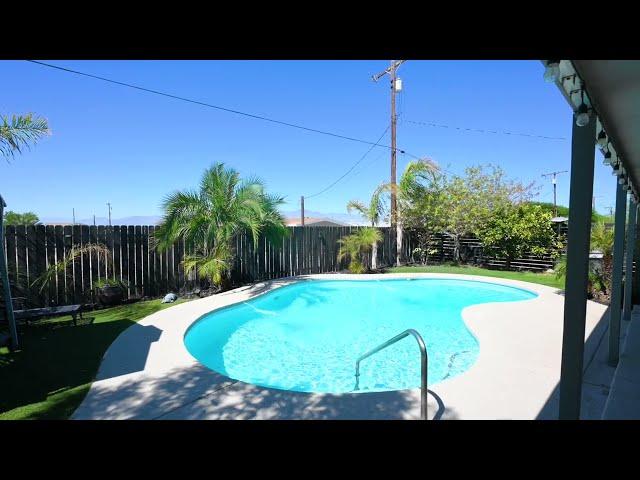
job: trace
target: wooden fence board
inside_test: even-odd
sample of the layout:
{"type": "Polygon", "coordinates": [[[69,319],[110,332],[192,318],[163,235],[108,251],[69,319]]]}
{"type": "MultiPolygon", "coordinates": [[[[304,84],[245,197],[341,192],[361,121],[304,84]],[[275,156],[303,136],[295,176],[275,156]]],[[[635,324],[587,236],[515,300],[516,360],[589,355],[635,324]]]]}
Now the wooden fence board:
{"type": "MultiPolygon", "coordinates": [[[[103,254],[98,254],[98,278],[103,280],[108,278],[112,268],[110,260],[112,252],[110,251],[109,255],[103,254]]],[[[97,228],[97,242],[103,245],[110,250],[109,245],[107,238],[107,230],[108,226],[98,225],[97,228]]]]}
{"type": "Polygon", "coordinates": [[[128,269],[129,293],[131,297],[137,297],[136,282],[136,270],[135,235],[135,226],[127,226],[128,250],[127,248],[128,265],[128,269]]]}
{"type": "MultiPolygon", "coordinates": [[[[31,225],[26,227],[26,239],[27,261],[27,286],[31,285],[33,281],[37,278],[38,273],[36,263],[37,263],[36,256],[36,237],[35,226],[31,225]]],[[[27,288],[27,292],[29,292],[31,288],[27,288]]]]}
{"type": "MultiPolygon", "coordinates": [[[[41,275],[45,272],[47,267],[46,258],[46,246],[45,225],[36,225],[35,230],[35,258],[37,276],[41,275]]],[[[40,291],[40,287],[36,286],[35,288],[31,288],[31,297],[33,301],[31,306],[36,307],[44,307],[48,305],[48,290],[40,291]]]]}
{"type": "Polygon", "coordinates": [[[129,278],[128,251],[129,240],[128,239],[128,226],[120,226],[120,253],[121,273],[121,277],[122,281],[127,287],[127,292],[128,296],[131,296],[131,286],[129,278]]]}
{"type": "MultiPolygon", "coordinates": [[[[73,270],[72,266],[67,266],[66,270],[60,270],[57,275],[57,284],[56,288],[58,300],[58,305],[63,305],[71,303],[70,300],[71,295],[67,295],[67,283],[71,289],[72,288],[73,276],[73,270]]],[[[56,257],[59,261],[65,258],[66,252],[64,238],[64,230],[61,224],[54,227],[54,236],[56,244],[56,257]]]]}
{"type": "Polygon", "coordinates": [[[17,264],[16,257],[17,253],[16,246],[16,226],[5,226],[5,243],[7,263],[7,267],[12,298],[18,296],[18,288],[16,284],[17,275],[16,264],[17,264]]]}
{"type": "Polygon", "coordinates": [[[120,251],[121,247],[120,238],[121,240],[120,226],[114,226],[110,228],[109,235],[111,245],[112,257],[112,274],[111,278],[115,280],[122,280],[121,271],[121,253],[120,251]]]}
{"type": "Polygon", "coordinates": [[[142,247],[142,227],[138,225],[134,228],[135,236],[135,283],[136,297],[141,297],[143,294],[143,270],[142,247]]]}
{"type": "Polygon", "coordinates": [[[158,295],[159,293],[157,288],[155,272],[156,262],[156,254],[153,241],[153,235],[155,230],[155,226],[149,226],[148,229],[148,285],[148,295],[153,297],[158,295]]]}
{"type": "Polygon", "coordinates": [[[149,273],[149,249],[148,245],[149,241],[149,226],[141,226],[141,235],[142,249],[141,253],[142,259],[142,287],[144,296],[150,296],[149,273]]]}
{"type": "Polygon", "coordinates": [[[27,253],[26,230],[25,226],[16,226],[16,275],[15,280],[16,292],[16,296],[23,298],[28,297],[28,290],[27,253]]]}
{"type": "MultiPolygon", "coordinates": [[[[71,264],[71,278],[73,282],[73,303],[77,304],[83,302],[82,277],[82,259],[76,257],[71,264]]],[[[79,225],[71,225],[71,246],[82,244],[82,227],[79,225]]],[[[47,232],[55,227],[47,225],[47,232]]]]}

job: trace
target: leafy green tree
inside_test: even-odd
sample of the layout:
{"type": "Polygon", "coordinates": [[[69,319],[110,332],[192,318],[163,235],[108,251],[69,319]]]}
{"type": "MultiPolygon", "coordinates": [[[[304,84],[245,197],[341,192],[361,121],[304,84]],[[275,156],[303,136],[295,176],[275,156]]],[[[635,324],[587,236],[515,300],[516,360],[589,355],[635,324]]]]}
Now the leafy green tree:
{"type": "Polygon", "coordinates": [[[441,197],[441,221],[444,232],[454,240],[454,261],[458,262],[460,258],[460,240],[462,236],[470,234],[479,235],[481,229],[489,220],[494,212],[525,202],[531,197],[534,187],[533,183],[526,185],[514,180],[507,179],[505,173],[499,166],[489,165],[466,168],[464,176],[455,175],[445,181],[441,197]]]}
{"type": "Polygon", "coordinates": [[[599,281],[594,283],[604,294],[610,289],[612,278],[614,235],[614,228],[606,228],[605,221],[600,221],[592,225],[590,242],[591,250],[597,250],[601,251],[603,255],[602,262],[602,272],[595,272],[599,281]]]}
{"type": "Polygon", "coordinates": [[[35,213],[31,212],[19,213],[11,211],[6,211],[4,217],[4,221],[6,225],[35,225],[39,223],[39,218],[35,213]]]}
{"type": "Polygon", "coordinates": [[[527,254],[540,255],[556,252],[558,247],[557,240],[551,221],[551,213],[545,211],[538,205],[522,204],[518,206],[503,206],[494,211],[488,220],[478,231],[478,236],[486,250],[495,254],[506,258],[506,267],[509,268],[513,260],[527,254]]]}
{"type": "Polygon", "coordinates": [[[0,156],[4,156],[7,160],[15,155],[15,153],[21,153],[23,148],[35,143],[42,137],[49,134],[50,132],[46,119],[35,117],[30,113],[26,115],[12,115],[10,118],[4,115],[0,115],[0,156]]]}
{"type": "MultiPolygon", "coordinates": [[[[376,227],[381,220],[387,215],[387,207],[384,196],[385,190],[385,184],[383,184],[374,190],[374,192],[368,204],[362,202],[357,200],[350,200],[347,205],[347,210],[350,214],[353,211],[357,211],[371,223],[371,227],[376,227]]],[[[378,241],[376,241],[372,243],[371,256],[371,267],[374,271],[377,267],[377,247],[378,241]]]]}
{"type": "Polygon", "coordinates": [[[367,270],[364,265],[364,258],[372,248],[373,245],[382,241],[382,234],[379,229],[372,227],[365,227],[357,229],[357,231],[338,240],[339,245],[338,260],[349,259],[349,264],[348,268],[351,273],[363,273],[367,270]]]}
{"type": "Polygon", "coordinates": [[[225,286],[235,253],[233,245],[236,237],[245,231],[249,231],[255,247],[261,235],[272,241],[278,241],[288,233],[284,220],[277,207],[284,202],[283,198],[265,192],[265,187],[262,181],[254,177],[242,180],[238,172],[231,168],[225,167],[223,163],[217,163],[204,172],[198,190],[178,191],[167,196],[163,202],[164,216],[154,235],[157,249],[163,251],[171,247],[177,241],[184,239],[186,247],[194,252],[185,256],[183,262],[186,274],[196,270],[200,278],[209,278],[216,286],[225,286]]]}
{"type": "MultiPolygon", "coordinates": [[[[536,205],[542,207],[543,211],[551,213],[553,215],[554,210],[554,206],[552,202],[547,202],[531,201],[527,204],[536,205]]],[[[569,213],[569,207],[562,205],[557,205],[557,212],[558,216],[564,217],[568,217],[569,213]]]]}

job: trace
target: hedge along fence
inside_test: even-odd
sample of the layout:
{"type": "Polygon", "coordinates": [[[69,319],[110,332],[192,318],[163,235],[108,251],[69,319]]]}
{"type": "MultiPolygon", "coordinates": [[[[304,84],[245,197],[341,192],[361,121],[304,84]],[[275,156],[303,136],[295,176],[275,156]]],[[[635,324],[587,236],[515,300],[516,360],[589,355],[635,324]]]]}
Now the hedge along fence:
{"type": "MultiPolygon", "coordinates": [[[[38,225],[34,226],[6,226],[5,242],[10,285],[13,299],[21,299],[27,308],[51,305],[59,305],[94,302],[93,283],[99,279],[118,279],[127,284],[129,297],[157,297],[171,291],[189,291],[201,285],[194,271],[186,276],[181,263],[185,252],[184,242],[178,242],[169,250],[160,254],[153,248],[152,239],[156,226],[91,226],[83,225],[67,226],[38,225]],[[110,259],[99,253],[84,254],[70,265],[65,273],[61,271],[43,292],[30,285],[52,264],[64,258],[73,245],[85,245],[89,243],[103,243],[111,252],[110,259]]],[[[360,227],[312,227],[288,227],[290,235],[274,245],[262,237],[255,248],[249,235],[243,234],[236,237],[235,243],[236,255],[231,273],[232,282],[237,284],[304,274],[335,272],[347,267],[346,261],[338,262],[338,240],[360,227]]],[[[383,240],[378,247],[377,261],[380,268],[394,264],[396,252],[391,230],[382,226],[383,240]]],[[[412,251],[411,236],[406,233],[403,237],[403,255],[408,259],[412,251]]]]}

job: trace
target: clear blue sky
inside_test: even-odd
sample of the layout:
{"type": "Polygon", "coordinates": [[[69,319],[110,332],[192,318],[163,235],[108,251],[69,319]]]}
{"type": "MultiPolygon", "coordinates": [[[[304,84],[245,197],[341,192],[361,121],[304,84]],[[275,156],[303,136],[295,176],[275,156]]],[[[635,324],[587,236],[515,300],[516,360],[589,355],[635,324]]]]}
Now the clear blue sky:
{"type": "MultiPolygon", "coordinates": [[[[286,210],[297,210],[300,195],[311,195],[329,185],[368,150],[369,146],[251,119],[19,61],[0,61],[0,112],[4,114],[35,112],[47,117],[53,134],[10,163],[0,162],[0,189],[11,210],[36,212],[41,217],[70,218],[74,206],[77,219],[107,215],[106,201],[111,201],[114,217],[161,214],[159,204],[167,192],[195,186],[204,168],[219,160],[246,174],[256,174],[266,182],[269,190],[287,197],[286,210]]],[[[462,172],[466,166],[489,162],[502,166],[510,176],[525,181],[535,180],[542,186],[538,200],[552,201],[552,183],[539,175],[552,170],[570,169],[571,110],[556,87],[542,81],[543,65],[537,61],[408,61],[398,70],[404,86],[399,101],[398,146],[416,155],[430,157],[451,172],[462,172]],[[564,137],[564,141],[463,131],[412,124],[409,120],[472,128],[564,137]]],[[[377,140],[389,123],[389,85],[386,79],[376,84],[369,77],[389,66],[387,60],[375,61],[52,61],[54,64],[259,115],[373,141],[377,140]]],[[[342,213],[349,198],[367,199],[375,186],[389,177],[389,150],[376,147],[354,172],[323,195],[307,200],[306,209],[342,213]]],[[[597,154],[594,193],[599,212],[614,204],[615,179],[597,154]]],[[[568,204],[568,173],[559,176],[558,203],[568,204]]],[[[411,158],[398,155],[398,175],[411,158]]]]}

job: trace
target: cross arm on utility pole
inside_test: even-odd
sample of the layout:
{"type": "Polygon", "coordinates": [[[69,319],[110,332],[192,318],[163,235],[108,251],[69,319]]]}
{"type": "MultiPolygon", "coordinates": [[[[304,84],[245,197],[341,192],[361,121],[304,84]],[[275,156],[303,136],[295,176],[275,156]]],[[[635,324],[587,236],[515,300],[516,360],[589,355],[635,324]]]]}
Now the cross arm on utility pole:
{"type": "Polygon", "coordinates": [[[405,60],[395,60],[393,64],[383,71],[379,73],[372,76],[372,80],[376,82],[385,75],[390,74],[392,74],[393,70],[397,69],[405,60]]]}

